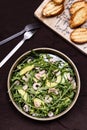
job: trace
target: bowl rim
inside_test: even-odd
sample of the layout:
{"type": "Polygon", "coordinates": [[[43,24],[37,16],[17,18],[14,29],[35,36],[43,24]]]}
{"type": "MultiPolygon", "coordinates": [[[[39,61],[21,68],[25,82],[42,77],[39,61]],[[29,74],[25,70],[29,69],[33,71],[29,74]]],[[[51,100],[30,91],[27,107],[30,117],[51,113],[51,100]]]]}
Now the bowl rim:
{"type": "Polygon", "coordinates": [[[80,91],[80,87],[81,83],[80,82],[80,78],[79,73],[75,64],[74,63],[68,56],[61,52],[55,49],[50,48],[46,48],[45,47],[41,48],[37,48],[30,50],[26,52],[20,56],[19,55],[19,59],[18,57],[17,59],[13,64],[10,69],[8,76],[7,83],[8,94],[10,99],[12,103],[18,111],[27,117],[28,117],[35,120],[43,121],[47,121],[55,119],[60,117],[66,114],[75,104],[78,98],[80,91]],[[32,50],[37,52],[39,51],[43,52],[41,51],[46,52],[48,52],[52,54],[56,55],[62,59],[63,59],[69,63],[72,67],[75,73],[76,77],[77,84],[77,88],[78,88],[75,96],[72,102],[68,108],[67,106],[67,109],[57,115],[52,117],[42,118],[35,117],[30,115],[26,113],[18,107],[16,103],[14,101],[11,94],[10,89],[10,81],[11,75],[13,71],[13,70],[20,61],[32,51],[32,50]]]}

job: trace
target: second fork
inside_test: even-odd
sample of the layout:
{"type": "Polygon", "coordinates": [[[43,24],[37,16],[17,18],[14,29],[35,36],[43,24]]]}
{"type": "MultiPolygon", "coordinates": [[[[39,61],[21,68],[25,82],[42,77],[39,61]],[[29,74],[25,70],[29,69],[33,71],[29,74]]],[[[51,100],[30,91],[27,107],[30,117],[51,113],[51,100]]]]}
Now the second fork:
{"type": "Polygon", "coordinates": [[[17,37],[21,35],[25,32],[33,30],[40,28],[40,24],[37,22],[35,23],[29,24],[25,26],[23,30],[5,39],[1,41],[0,40],[0,45],[2,45],[17,37]]]}

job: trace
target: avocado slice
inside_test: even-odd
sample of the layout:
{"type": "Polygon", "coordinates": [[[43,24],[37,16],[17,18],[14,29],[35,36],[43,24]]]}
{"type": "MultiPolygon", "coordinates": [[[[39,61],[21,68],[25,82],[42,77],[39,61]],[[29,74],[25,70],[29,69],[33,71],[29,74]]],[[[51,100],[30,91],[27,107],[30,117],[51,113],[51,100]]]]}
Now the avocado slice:
{"type": "Polygon", "coordinates": [[[51,82],[47,80],[46,83],[47,86],[49,87],[53,87],[57,85],[57,84],[61,82],[61,75],[59,75],[58,77],[57,75],[57,80],[55,82],[51,82]]]}
{"type": "Polygon", "coordinates": [[[38,107],[36,108],[41,107],[41,105],[44,105],[44,102],[41,100],[37,98],[36,99],[35,97],[34,102],[35,107],[38,107]]]}
{"type": "Polygon", "coordinates": [[[26,72],[31,71],[34,67],[34,65],[32,65],[24,67],[20,72],[20,75],[24,75],[26,72]]]}
{"type": "Polygon", "coordinates": [[[27,91],[26,93],[23,89],[18,89],[19,94],[20,94],[25,101],[27,101],[28,97],[27,91]]]}

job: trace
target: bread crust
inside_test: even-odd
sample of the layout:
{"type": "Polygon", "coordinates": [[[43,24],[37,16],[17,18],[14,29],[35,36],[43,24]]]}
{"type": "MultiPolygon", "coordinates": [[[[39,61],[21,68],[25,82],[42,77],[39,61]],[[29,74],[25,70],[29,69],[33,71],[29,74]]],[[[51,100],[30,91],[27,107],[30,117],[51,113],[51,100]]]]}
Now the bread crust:
{"type": "Polygon", "coordinates": [[[87,42],[87,29],[85,28],[78,28],[73,31],[72,32],[70,35],[70,37],[71,41],[72,41],[78,44],[82,44],[87,42]]]}
{"type": "Polygon", "coordinates": [[[50,2],[49,1],[43,9],[42,12],[42,16],[46,17],[50,17],[58,15],[63,12],[64,8],[64,4],[57,5],[55,2],[51,1],[50,2]]]}
{"type": "Polygon", "coordinates": [[[60,4],[64,3],[65,0],[53,0],[56,4],[60,4]]]}

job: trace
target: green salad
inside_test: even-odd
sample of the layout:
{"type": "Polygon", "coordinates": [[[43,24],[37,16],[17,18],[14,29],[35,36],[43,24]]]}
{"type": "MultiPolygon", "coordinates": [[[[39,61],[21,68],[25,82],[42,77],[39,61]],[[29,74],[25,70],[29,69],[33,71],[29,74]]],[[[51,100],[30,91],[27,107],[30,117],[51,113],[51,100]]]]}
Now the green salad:
{"type": "Polygon", "coordinates": [[[12,97],[14,101],[20,109],[26,113],[32,116],[40,118],[48,117],[52,117],[57,115],[64,111],[68,107],[69,107],[73,100],[75,96],[77,87],[76,85],[76,81],[74,71],[71,66],[67,62],[55,55],[47,53],[40,53],[30,52],[32,53],[25,58],[25,59],[20,62],[14,70],[11,76],[10,84],[11,86],[9,91],[11,92],[12,97]]]}

